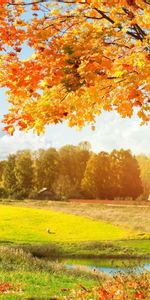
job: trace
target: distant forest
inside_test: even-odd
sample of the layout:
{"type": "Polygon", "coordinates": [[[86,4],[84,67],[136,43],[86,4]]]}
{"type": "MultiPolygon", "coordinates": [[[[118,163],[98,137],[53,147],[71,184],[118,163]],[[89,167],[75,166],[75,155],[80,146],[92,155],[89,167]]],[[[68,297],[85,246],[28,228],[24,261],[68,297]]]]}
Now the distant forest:
{"type": "Polygon", "coordinates": [[[134,156],[130,150],[114,150],[110,153],[102,151],[96,154],[91,151],[91,147],[89,143],[85,141],[78,144],[77,146],[69,145],[64,146],[58,150],[54,148],[50,148],[46,150],[42,149],[34,152],[27,150],[19,151],[15,154],[9,155],[7,160],[0,161],[0,198],[25,199],[25,198],[38,199],[45,197],[48,199],[63,200],[71,198],[107,199],[115,199],[119,198],[124,199],[147,199],[150,192],[150,158],[144,155],[134,156]]]}

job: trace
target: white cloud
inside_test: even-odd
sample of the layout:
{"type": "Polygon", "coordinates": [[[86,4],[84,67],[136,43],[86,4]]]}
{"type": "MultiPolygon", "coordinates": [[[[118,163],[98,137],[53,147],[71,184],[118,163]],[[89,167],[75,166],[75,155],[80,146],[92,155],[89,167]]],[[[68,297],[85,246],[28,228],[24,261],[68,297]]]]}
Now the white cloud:
{"type": "Polygon", "coordinates": [[[36,150],[40,148],[47,148],[51,146],[51,144],[47,141],[46,136],[41,136],[39,137],[35,135],[32,133],[24,133],[17,131],[16,131],[13,137],[6,134],[1,137],[0,140],[0,159],[4,159],[10,154],[12,154],[19,150],[29,149],[34,150],[36,150]]]}
{"type": "Polygon", "coordinates": [[[141,126],[140,121],[135,115],[130,119],[123,119],[115,113],[108,114],[104,114],[103,118],[97,123],[99,123],[96,127],[95,136],[93,136],[93,146],[96,151],[102,150],[109,151],[116,149],[124,148],[125,149],[131,149],[133,153],[137,154],[141,153],[150,154],[150,125],[145,125],[141,126]]]}
{"type": "Polygon", "coordinates": [[[122,148],[127,149],[131,149],[133,153],[137,154],[140,153],[144,153],[150,155],[150,125],[146,126],[140,126],[140,122],[138,118],[134,116],[133,118],[129,119],[123,119],[115,113],[103,113],[98,119],[97,117],[96,130],[93,132],[87,125],[82,131],[78,131],[74,128],[70,128],[64,124],[48,126],[44,135],[38,136],[30,132],[28,133],[24,133],[17,130],[13,137],[5,134],[0,134],[0,159],[6,158],[10,153],[14,153],[18,150],[28,149],[35,150],[42,148],[47,148],[52,146],[58,148],[64,145],[69,144],[77,145],[79,142],[87,140],[92,144],[92,148],[95,152],[106,151],[110,152],[114,149],[118,149],[122,148]]]}

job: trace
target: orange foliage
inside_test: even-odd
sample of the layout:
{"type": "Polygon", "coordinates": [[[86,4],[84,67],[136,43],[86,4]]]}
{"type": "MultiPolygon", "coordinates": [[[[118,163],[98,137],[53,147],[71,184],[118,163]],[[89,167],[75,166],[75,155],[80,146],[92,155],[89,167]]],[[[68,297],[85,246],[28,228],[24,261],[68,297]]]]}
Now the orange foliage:
{"type": "Polygon", "coordinates": [[[4,118],[5,127],[12,135],[16,124],[22,131],[34,128],[38,133],[42,133],[46,124],[57,123],[67,119],[70,126],[83,126],[85,122],[93,124],[96,115],[100,114],[102,110],[115,110],[123,117],[131,117],[135,108],[143,123],[150,121],[150,40],[149,36],[150,30],[150,0],[57,0],[53,1],[47,0],[26,0],[0,0],[0,87],[7,88],[8,100],[11,104],[10,111],[4,118]],[[26,45],[32,49],[32,54],[24,60],[22,53],[26,45]]]}
{"type": "Polygon", "coordinates": [[[95,299],[100,300],[128,300],[143,299],[148,300],[150,296],[150,292],[149,287],[150,281],[149,274],[143,273],[143,274],[139,276],[135,276],[130,274],[126,275],[117,273],[119,274],[114,275],[110,280],[105,280],[105,281],[101,286],[97,286],[97,287],[90,290],[85,287],[81,285],[80,284],[80,289],[75,290],[75,289],[71,291],[70,295],[64,298],[64,299],[77,300],[95,299]]]}

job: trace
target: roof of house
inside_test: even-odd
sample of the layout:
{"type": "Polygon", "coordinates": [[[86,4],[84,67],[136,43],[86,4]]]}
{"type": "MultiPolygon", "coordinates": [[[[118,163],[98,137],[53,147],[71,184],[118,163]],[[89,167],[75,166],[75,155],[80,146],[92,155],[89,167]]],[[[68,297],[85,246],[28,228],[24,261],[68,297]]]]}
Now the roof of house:
{"type": "Polygon", "coordinates": [[[44,192],[48,190],[49,189],[45,187],[43,188],[42,189],[37,192],[40,193],[44,192]]]}

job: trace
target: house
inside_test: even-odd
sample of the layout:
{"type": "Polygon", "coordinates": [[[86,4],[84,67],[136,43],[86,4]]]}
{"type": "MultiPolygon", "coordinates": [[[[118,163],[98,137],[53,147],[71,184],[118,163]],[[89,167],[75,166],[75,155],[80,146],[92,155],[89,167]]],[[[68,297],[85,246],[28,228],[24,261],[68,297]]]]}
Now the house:
{"type": "Polygon", "coordinates": [[[48,189],[48,188],[45,187],[43,188],[42,189],[38,191],[38,199],[41,200],[55,200],[55,196],[53,192],[48,189]]]}

